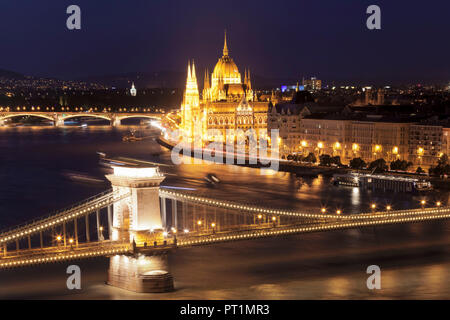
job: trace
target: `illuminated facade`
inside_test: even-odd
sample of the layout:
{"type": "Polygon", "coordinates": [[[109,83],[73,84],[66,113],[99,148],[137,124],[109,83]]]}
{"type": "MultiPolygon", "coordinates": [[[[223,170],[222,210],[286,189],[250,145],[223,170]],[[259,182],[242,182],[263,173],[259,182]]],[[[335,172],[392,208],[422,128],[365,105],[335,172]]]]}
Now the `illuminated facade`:
{"type": "Polygon", "coordinates": [[[299,133],[299,140],[289,148],[290,154],[294,151],[306,155],[311,152],[317,155],[326,154],[334,156],[340,156],[343,163],[348,163],[351,159],[359,157],[368,162],[381,158],[385,159],[388,163],[398,159],[412,162],[414,167],[422,166],[425,170],[434,165],[442,154],[450,152],[450,130],[441,126],[401,122],[392,122],[360,121],[340,119],[319,119],[312,117],[307,117],[300,120],[299,133]]]}
{"type": "Polygon", "coordinates": [[[201,99],[198,84],[194,63],[189,63],[186,86],[181,107],[182,128],[187,136],[192,137],[194,133],[200,132],[204,140],[215,140],[221,135],[225,138],[226,130],[231,129],[235,130],[240,129],[244,130],[253,129],[259,137],[267,137],[267,114],[269,102],[258,102],[252,88],[250,71],[245,71],[243,81],[237,66],[229,54],[226,36],[222,56],[218,61],[212,73],[205,71],[204,84],[201,99]],[[207,136],[207,130],[216,129],[217,134],[207,136]]]}

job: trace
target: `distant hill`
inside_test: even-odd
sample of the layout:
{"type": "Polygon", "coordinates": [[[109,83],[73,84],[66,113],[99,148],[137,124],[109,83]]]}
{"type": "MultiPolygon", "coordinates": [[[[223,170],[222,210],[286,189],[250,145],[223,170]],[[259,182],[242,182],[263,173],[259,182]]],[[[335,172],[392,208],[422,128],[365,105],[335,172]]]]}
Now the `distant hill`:
{"type": "Polygon", "coordinates": [[[26,78],[25,75],[15,72],[7,70],[1,69],[0,70],[0,78],[11,79],[17,79],[17,80],[26,78]]]}
{"type": "MultiPolygon", "coordinates": [[[[80,81],[98,83],[106,86],[120,88],[130,88],[133,81],[137,88],[184,88],[186,83],[186,72],[164,71],[160,72],[146,73],[133,72],[131,73],[91,76],[76,79],[80,81]]],[[[269,78],[256,75],[252,76],[252,85],[254,88],[261,89],[279,87],[282,85],[293,85],[298,81],[297,79],[279,78],[269,78]]],[[[203,89],[203,75],[197,75],[199,88],[203,89]]]]}
{"type": "MultiPolygon", "coordinates": [[[[74,81],[82,81],[88,83],[95,83],[110,87],[123,88],[130,88],[133,81],[138,89],[149,88],[184,88],[186,83],[186,72],[168,71],[162,71],[160,72],[149,72],[145,73],[141,72],[133,72],[120,74],[102,75],[97,75],[78,78],[74,81]]],[[[284,85],[294,85],[299,79],[279,78],[270,78],[257,75],[252,75],[252,86],[256,89],[265,89],[277,87],[284,85]]],[[[0,69],[0,78],[15,80],[28,79],[37,79],[16,72],[0,69]]],[[[200,90],[203,88],[203,74],[198,76],[198,83],[200,90]]]]}
{"type": "Polygon", "coordinates": [[[182,88],[185,84],[185,75],[183,72],[163,71],[161,72],[146,73],[134,72],[126,73],[122,74],[102,75],[83,77],[76,80],[81,81],[98,83],[106,86],[120,88],[127,88],[131,87],[131,83],[134,82],[137,88],[182,88]]]}

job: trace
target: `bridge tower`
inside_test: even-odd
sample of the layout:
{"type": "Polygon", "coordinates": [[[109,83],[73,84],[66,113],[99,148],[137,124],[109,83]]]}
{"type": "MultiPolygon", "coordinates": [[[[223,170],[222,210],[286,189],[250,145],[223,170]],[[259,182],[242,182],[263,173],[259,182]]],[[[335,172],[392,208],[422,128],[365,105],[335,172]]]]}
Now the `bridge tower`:
{"type": "Polygon", "coordinates": [[[116,115],[112,115],[111,120],[111,126],[116,127],[120,126],[121,124],[121,119],[116,115]]]}
{"type": "Polygon", "coordinates": [[[54,126],[59,127],[64,126],[64,120],[62,114],[59,114],[55,113],[54,116],[54,126]]]}
{"type": "Polygon", "coordinates": [[[115,241],[123,241],[130,242],[133,246],[135,252],[131,255],[117,255],[110,258],[110,264],[108,281],[110,285],[137,292],[164,292],[173,290],[173,279],[168,270],[167,254],[169,249],[148,250],[156,243],[162,243],[164,228],[160,210],[159,185],[166,178],[160,172],[158,167],[150,167],[134,166],[122,167],[113,167],[114,173],[106,176],[108,180],[112,182],[113,191],[131,195],[115,203],[113,209],[113,223],[111,239],[115,241]]]}

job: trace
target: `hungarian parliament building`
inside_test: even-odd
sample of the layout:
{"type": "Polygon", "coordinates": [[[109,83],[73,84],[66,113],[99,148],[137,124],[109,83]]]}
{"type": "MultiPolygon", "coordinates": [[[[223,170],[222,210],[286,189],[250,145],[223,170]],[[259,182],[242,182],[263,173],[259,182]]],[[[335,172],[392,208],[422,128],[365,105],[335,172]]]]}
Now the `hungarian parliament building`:
{"type": "Polygon", "coordinates": [[[188,64],[187,80],[181,108],[181,127],[187,137],[201,134],[202,140],[213,141],[224,140],[229,129],[236,133],[240,129],[244,132],[253,128],[258,138],[267,138],[267,119],[269,103],[258,101],[252,89],[250,71],[245,70],[243,81],[237,66],[229,54],[225,33],[223,53],[216,64],[212,73],[205,69],[204,84],[202,93],[200,97],[195,66],[193,62],[188,64]]]}

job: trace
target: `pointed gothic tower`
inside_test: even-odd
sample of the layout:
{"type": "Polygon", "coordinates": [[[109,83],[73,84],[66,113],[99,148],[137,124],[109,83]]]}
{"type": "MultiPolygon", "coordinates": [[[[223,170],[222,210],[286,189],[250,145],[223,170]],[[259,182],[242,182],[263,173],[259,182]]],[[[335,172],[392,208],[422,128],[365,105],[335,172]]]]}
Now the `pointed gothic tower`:
{"type": "Polygon", "coordinates": [[[203,93],[202,95],[203,101],[209,101],[210,99],[210,81],[208,69],[205,69],[204,82],[203,93]]]}
{"type": "Polygon", "coordinates": [[[223,53],[223,57],[228,57],[229,55],[229,51],[227,45],[227,38],[226,29],[225,31],[224,44],[223,53]]]}
{"type": "Polygon", "coordinates": [[[247,70],[246,73],[246,79],[245,83],[247,87],[246,94],[247,100],[249,101],[253,101],[254,94],[253,93],[251,82],[251,79],[250,70],[247,70]]]}
{"type": "Polygon", "coordinates": [[[186,87],[183,98],[182,111],[182,127],[185,131],[188,136],[192,137],[194,128],[195,121],[199,120],[199,92],[198,88],[194,62],[192,62],[192,70],[190,60],[188,64],[187,78],[186,87]]]}

